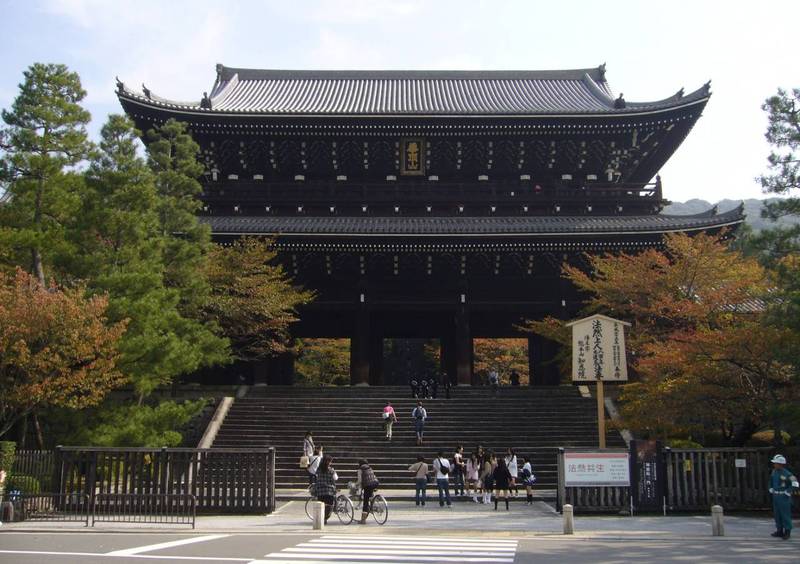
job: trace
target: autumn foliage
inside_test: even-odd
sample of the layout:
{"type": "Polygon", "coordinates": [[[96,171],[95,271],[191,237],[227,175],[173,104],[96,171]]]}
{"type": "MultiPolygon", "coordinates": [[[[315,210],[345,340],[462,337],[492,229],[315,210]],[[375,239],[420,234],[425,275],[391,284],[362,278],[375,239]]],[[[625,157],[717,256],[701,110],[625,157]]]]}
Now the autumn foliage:
{"type": "Polygon", "coordinates": [[[117,342],[125,329],[125,322],[108,325],[105,318],[107,299],[103,296],[86,297],[83,288],[42,287],[34,276],[18,268],[14,276],[0,273],[0,437],[20,419],[39,406],[58,406],[80,408],[98,404],[108,392],[124,382],[123,374],[116,368],[117,342]]]}
{"type": "MultiPolygon", "coordinates": [[[[799,346],[796,334],[771,324],[765,319],[775,282],[759,263],[730,248],[722,236],[677,234],[666,237],[664,250],[648,249],[640,253],[587,256],[589,271],[566,265],[562,272],[586,297],[585,313],[603,313],[632,323],[627,340],[629,359],[634,379],[624,387],[620,398],[624,425],[641,434],[664,438],[702,434],[717,434],[726,442],[741,444],[760,428],[781,426],[774,415],[780,406],[795,397],[798,389],[791,382],[792,368],[778,360],[777,350],[799,346]]],[[[548,319],[531,325],[537,332],[564,342],[568,334],[558,320],[548,319]]]]}
{"type": "Polygon", "coordinates": [[[510,384],[510,376],[512,372],[518,372],[521,385],[527,385],[529,380],[529,373],[527,339],[509,338],[488,339],[484,338],[475,338],[473,342],[474,360],[474,369],[476,373],[485,376],[492,369],[496,369],[500,378],[501,384],[506,385],[510,384]]]}

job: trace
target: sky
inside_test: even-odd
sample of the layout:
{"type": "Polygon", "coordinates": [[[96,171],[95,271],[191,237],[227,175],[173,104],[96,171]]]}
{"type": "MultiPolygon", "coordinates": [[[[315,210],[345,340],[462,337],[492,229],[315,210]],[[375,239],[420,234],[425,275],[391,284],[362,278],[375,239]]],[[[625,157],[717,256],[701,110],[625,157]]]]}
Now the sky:
{"type": "Polygon", "coordinates": [[[16,95],[23,71],[34,62],[64,63],[79,73],[88,94],[84,104],[94,117],[90,131],[95,138],[108,114],[122,112],[114,93],[116,77],[138,88],[144,82],[155,94],[174,99],[198,100],[214,83],[216,62],[235,67],[298,69],[380,69],[525,70],[587,68],[607,63],[606,77],[615,93],[623,92],[627,101],[647,101],[665,98],[683,87],[689,93],[711,79],[713,95],[700,121],[661,172],[665,197],[677,202],[699,197],[708,201],[764,197],[755,177],[765,172],[769,147],[764,138],[767,121],[760,104],[779,88],[800,87],[796,26],[797,3],[791,2],[642,1],[612,0],[599,1],[357,0],[208,1],[158,0],[0,0],[3,28],[0,38],[0,107],[8,109],[16,95]]]}

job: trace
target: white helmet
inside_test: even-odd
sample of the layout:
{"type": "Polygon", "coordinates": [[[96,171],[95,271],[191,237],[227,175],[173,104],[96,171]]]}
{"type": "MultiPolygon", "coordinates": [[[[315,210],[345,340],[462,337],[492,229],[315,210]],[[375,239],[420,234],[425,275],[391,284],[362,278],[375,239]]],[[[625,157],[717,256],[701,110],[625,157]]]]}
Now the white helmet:
{"type": "Polygon", "coordinates": [[[777,454],[769,461],[773,463],[784,464],[784,466],[787,462],[786,459],[783,455],[777,454]]]}

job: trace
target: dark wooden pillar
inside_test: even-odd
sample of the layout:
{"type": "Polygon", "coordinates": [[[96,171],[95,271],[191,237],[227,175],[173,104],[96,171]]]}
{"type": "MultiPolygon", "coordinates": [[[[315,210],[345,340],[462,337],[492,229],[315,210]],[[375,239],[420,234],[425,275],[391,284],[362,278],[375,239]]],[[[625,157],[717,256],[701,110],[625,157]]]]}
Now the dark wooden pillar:
{"type": "Polygon", "coordinates": [[[458,385],[472,385],[473,381],[473,361],[472,357],[473,353],[473,344],[469,324],[469,316],[466,307],[460,306],[456,312],[455,321],[454,355],[455,359],[455,380],[458,385]]]}
{"type": "Polygon", "coordinates": [[[251,363],[253,385],[267,385],[269,382],[269,359],[260,359],[262,360],[255,361],[251,363]]]}
{"type": "Polygon", "coordinates": [[[351,385],[369,385],[370,377],[370,330],[369,313],[362,305],[356,313],[354,326],[350,342],[350,369],[351,385]]]}
{"type": "Polygon", "coordinates": [[[369,384],[379,386],[384,384],[383,363],[383,335],[373,327],[372,333],[370,337],[369,366],[369,384]]]}
{"type": "Polygon", "coordinates": [[[279,383],[283,385],[294,385],[294,366],[295,356],[290,352],[285,352],[278,355],[276,361],[279,383]]]}
{"type": "Polygon", "coordinates": [[[554,361],[559,349],[559,344],[536,334],[528,339],[529,372],[530,376],[529,381],[530,385],[558,385],[560,382],[560,377],[558,365],[554,361]]]}
{"type": "Polygon", "coordinates": [[[456,385],[458,382],[456,376],[456,363],[454,331],[453,331],[443,336],[440,340],[440,372],[446,373],[452,385],[456,385]]]}

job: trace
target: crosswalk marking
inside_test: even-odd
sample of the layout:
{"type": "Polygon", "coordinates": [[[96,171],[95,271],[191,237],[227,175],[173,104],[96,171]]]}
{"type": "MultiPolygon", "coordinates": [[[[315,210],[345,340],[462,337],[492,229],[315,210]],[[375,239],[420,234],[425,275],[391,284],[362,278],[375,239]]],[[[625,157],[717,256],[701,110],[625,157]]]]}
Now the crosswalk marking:
{"type": "Polygon", "coordinates": [[[321,537],[266,555],[261,559],[253,561],[249,564],[315,564],[324,562],[349,563],[357,564],[362,563],[385,564],[402,562],[407,564],[433,562],[502,563],[514,563],[517,546],[517,540],[508,540],[443,537],[379,536],[359,536],[340,535],[321,537]]]}

